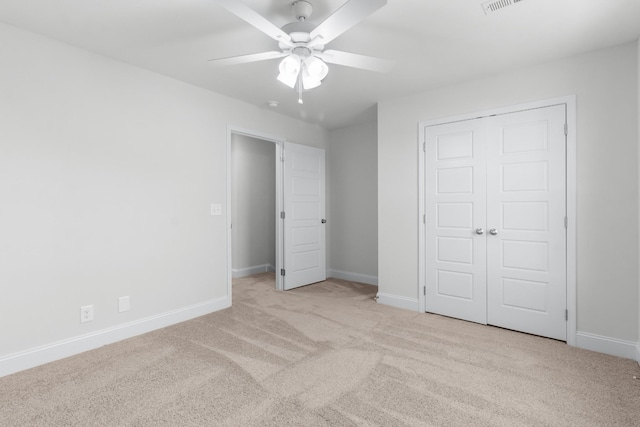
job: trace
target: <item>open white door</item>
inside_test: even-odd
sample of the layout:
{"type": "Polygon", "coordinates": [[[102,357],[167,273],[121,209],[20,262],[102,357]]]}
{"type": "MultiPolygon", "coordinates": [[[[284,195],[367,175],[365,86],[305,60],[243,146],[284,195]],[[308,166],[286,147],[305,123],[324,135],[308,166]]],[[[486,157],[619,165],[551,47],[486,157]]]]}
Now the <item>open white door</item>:
{"type": "Polygon", "coordinates": [[[288,290],[298,287],[326,280],[325,203],[325,150],[286,142],[284,153],[284,264],[284,289],[288,290]]]}

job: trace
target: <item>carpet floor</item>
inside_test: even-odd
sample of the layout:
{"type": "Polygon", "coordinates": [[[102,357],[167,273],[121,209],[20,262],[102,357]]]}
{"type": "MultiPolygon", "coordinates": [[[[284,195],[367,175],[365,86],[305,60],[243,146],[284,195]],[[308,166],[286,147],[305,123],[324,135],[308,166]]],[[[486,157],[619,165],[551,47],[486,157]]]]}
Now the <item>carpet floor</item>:
{"type": "Polygon", "coordinates": [[[292,291],[276,292],[273,274],[267,273],[235,280],[231,308],[0,379],[0,426],[551,426],[640,426],[640,379],[640,370],[636,362],[567,346],[562,342],[433,315],[416,313],[375,304],[376,287],[333,279],[292,291]]]}

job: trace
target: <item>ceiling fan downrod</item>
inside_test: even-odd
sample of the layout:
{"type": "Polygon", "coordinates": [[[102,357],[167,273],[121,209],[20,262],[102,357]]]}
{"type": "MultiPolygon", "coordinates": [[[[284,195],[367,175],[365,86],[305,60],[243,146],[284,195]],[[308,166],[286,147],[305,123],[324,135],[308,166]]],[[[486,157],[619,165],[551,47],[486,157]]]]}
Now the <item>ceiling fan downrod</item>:
{"type": "Polygon", "coordinates": [[[295,18],[297,21],[302,22],[306,21],[311,15],[313,9],[312,4],[307,1],[303,0],[298,0],[293,3],[291,7],[295,18]]]}

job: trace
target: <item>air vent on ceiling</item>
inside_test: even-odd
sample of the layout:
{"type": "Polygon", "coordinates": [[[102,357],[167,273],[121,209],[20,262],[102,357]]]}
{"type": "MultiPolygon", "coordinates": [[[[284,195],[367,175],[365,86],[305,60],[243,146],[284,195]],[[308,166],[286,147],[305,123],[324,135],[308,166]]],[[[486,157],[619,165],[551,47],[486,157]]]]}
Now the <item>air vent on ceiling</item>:
{"type": "Polygon", "coordinates": [[[483,3],[482,6],[485,13],[486,14],[492,13],[497,11],[501,9],[519,2],[524,0],[494,0],[488,1],[483,3]]]}

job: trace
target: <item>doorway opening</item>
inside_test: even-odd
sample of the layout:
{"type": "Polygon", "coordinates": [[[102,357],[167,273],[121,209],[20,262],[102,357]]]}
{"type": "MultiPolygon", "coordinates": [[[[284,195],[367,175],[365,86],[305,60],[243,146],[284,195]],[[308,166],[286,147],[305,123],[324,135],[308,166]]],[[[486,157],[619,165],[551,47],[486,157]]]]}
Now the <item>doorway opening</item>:
{"type": "MultiPolygon", "coordinates": [[[[232,278],[269,271],[279,272],[283,267],[283,253],[282,224],[279,214],[282,210],[282,176],[281,155],[284,142],[282,138],[244,129],[229,127],[227,133],[227,240],[228,296],[232,295],[232,278]]],[[[276,289],[282,290],[282,276],[275,274],[276,289]]]]}
{"type": "Polygon", "coordinates": [[[275,144],[243,135],[233,134],[231,143],[232,175],[231,185],[232,197],[232,278],[243,277],[264,272],[275,272],[275,256],[276,252],[275,237],[275,225],[276,221],[275,208],[275,144]]]}
{"type": "MultiPolygon", "coordinates": [[[[227,268],[228,296],[232,300],[232,284],[234,267],[237,273],[266,271],[272,267],[271,260],[275,259],[276,290],[287,290],[326,280],[325,199],[325,149],[286,142],[281,138],[239,128],[227,127],[227,199],[227,268]],[[239,178],[234,179],[232,152],[237,151],[232,145],[235,140],[248,141],[251,146],[257,143],[265,157],[271,157],[276,170],[269,172],[267,179],[275,183],[275,204],[266,203],[264,197],[258,197],[269,207],[265,208],[259,203],[247,204],[249,212],[235,214],[233,195],[235,189],[241,192],[239,178]],[[266,224],[275,222],[275,257],[265,258],[253,265],[240,265],[248,262],[244,260],[234,266],[234,256],[252,259],[253,255],[235,254],[233,245],[235,221],[240,221],[239,225],[245,226],[253,221],[263,225],[251,226],[247,228],[264,227],[266,217],[266,224]],[[273,151],[260,144],[266,144],[276,148],[273,151]],[[264,213],[266,208],[275,214],[264,213]],[[265,215],[256,220],[255,215],[265,215]]],[[[251,231],[243,230],[245,243],[251,241],[251,231]]],[[[259,176],[249,179],[249,185],[257,179],[266,179],[259,176]]],[[[252,170],[244,173],[252,176],[257,174],[252,170]]],[[[240,233],[234,237],[239,240],[240,233]]],[[[262,165],[256,169],[263,169],[262,165]]]]}

